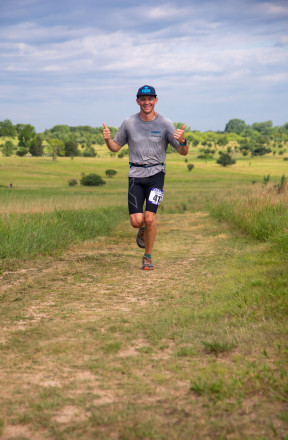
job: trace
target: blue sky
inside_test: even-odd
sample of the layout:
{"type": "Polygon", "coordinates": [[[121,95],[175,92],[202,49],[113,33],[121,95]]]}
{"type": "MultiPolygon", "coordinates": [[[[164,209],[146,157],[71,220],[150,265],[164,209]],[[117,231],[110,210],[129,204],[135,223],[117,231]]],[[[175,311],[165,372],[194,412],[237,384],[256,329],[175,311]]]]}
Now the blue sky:
{"type": "Polygon", "coordinates": [[[261,121],[272,120],[274,125],[283,125],[288,119],[288,1],[236,0],[198,0],[182,1],[82,0],[0,0],[0,120],[9,119],[14,123],[31,123],[38,132],[57,124],[101,126],[104,120],[108,125],[118,127],[125,117],[137,112],[136,93],[140,86],[147,84],[155,87],[159,98],[157,111],[175,122],[184,122],[193,129],[206,130],[224,130],[226,123],[233,118],[244,119],[247,124],[261,121]]]}

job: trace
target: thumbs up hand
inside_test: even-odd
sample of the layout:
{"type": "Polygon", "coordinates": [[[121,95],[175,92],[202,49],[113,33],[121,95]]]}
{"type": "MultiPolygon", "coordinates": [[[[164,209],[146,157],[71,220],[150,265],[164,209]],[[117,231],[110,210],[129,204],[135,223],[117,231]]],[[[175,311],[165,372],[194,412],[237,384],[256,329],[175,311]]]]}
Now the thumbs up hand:
{"type": "Polygon", "coordinates": [[[177,142],[184,143],[185,141],[185,132],[186,124],[184,124],[181,129],[176,129],[174,135],[174,137],[179,141],[177,142]]]}
{"type": "Polygon", "coordinates": [[[109,129],[106,124],[107,123],[103,123],[103,136],[105,140],[111,139],[111,133],[109,129]]]}

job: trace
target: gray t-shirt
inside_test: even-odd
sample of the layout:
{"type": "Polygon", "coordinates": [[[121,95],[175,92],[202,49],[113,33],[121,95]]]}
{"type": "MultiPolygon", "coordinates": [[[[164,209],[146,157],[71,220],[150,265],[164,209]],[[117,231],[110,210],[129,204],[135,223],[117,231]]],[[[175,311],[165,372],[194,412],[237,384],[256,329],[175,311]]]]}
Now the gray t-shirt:
{"type": "Polygon", "coordinates": [[[149,168],[137,167],[132,166],[129,170],[129,177],[148,177],[162,171],[165,173],[165,165],[161,165],[166,161],[166,151],[169,143],[177,150],[180,144],[174,137],[175,128],[171,120],[157,114],[153,121],[144,121],[140,118],[140,114],[138,113],[125,119],[116,134],[114,141],[122,147],[128,143],[129,151],[129,162],[142,165],[160,164],[149,168]]]}

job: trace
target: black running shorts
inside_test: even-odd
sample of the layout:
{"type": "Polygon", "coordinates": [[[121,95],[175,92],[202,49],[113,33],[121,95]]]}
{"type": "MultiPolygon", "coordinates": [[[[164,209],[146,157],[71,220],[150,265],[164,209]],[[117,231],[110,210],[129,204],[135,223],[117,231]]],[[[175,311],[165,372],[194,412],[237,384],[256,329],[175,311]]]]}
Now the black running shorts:
{"type": "Polygon", "coordinates": [[[164,172],[160,172],[152,176],[144,178],[129,177],[128,201],[129,215],[143,212],[144,201],[146,200],[146,206],[145,210],[156,213],[159,206],[163,198],[163,191],[165,174],[164,172]]]}

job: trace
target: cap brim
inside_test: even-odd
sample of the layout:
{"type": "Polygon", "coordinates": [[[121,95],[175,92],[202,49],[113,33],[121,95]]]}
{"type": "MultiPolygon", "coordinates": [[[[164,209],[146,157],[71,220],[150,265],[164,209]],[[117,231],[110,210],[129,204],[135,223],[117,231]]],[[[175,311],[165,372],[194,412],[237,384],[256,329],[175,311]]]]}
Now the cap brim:
{"type": "Polygon", "coordinates": [[[144,96],[145,97],[146,96],[150,96],[157,97],[157,95],[153,94],[144,94],[138,95],[137,93],[136,97],[137,95],[137,98],[144,96]]]}

